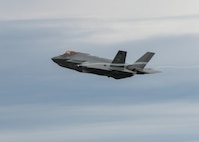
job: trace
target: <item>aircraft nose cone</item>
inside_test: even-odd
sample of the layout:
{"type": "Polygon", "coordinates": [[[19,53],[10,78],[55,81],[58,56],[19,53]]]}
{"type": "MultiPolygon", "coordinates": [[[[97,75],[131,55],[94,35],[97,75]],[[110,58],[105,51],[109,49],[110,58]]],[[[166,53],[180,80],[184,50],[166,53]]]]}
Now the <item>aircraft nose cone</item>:
{"type": "Polygon", "coordinates": [[[51,58],[53,62],[57,63],[58,59],[57,57],[52,57],[54,58],[51,58]]]}

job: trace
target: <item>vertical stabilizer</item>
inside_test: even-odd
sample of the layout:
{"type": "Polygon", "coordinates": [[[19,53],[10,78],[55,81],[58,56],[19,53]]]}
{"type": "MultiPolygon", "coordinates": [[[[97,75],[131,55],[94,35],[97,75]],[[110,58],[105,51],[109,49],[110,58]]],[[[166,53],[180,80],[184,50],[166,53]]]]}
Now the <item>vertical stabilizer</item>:
{"type": "Polygon", "coordinates": [[[115,57],[112,62],[112,64],[125,64],[126,56],[127,52],[125,51],[118,51],[117,55],[115,57]]]}
{"type": "Polygon", "coordinates": [[[146,65],[151,59],[155,53],[151,52],[148,52],[146,53],[136,61],[133,65],[135,67],[139,67],[137,68],[143,69],[146,65]]]}

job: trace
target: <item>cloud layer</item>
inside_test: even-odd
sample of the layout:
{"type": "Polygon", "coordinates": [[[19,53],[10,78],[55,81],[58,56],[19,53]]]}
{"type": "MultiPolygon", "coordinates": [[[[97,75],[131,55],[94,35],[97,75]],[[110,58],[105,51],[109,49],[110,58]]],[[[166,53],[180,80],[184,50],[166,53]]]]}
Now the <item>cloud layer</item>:
{"type": "Polygon", "coordinates": [[[96,105],[76,106],[44,105],[21,105],[10,107],[1,107],[0,112],[3,116],[0,121],[11,122],[17,123],[11,127],[16,128],[11,131],[1,131],[0,139],[7,142],[22,141],[32,141],[30,142],[46,140],[47,141],[57,141],[55,140],[64,141],[95,141],[109,139],[115,140],[118,138],[132,136],[127,141],[137,140],[141,141],[152,140],[156,141],[159,140],[165,141],[172,140],[172,135],[179,136],[178,140],[187,141],[194,141],[197,136],[197,132],[198,128],[197,124],[199,119],[197,103],[177,102],[172,102],[172,103],[128,105],[117,106],[115,105],[96,105]],[[192,135],[192,138],[184,140],[184,137],[192,135]],[[19,129],[15,125],[19,125],[23,123],[24,125],[19,129]],[[41,124],[35,126],[31,124],[37,124],[41,124]],[[161,138],[156,139],[159,135],[161,138]]]}
{"type": "Polygon", "coordinates": [[[95,0],[97,1],[89,0],[72,0],[74,1],[66,0],[28,0],[30,1],[20,0],[15,1],[9,0],[1,0],[0,13],[0,19],[21,19],[44,18],[56,18],[77,17],[112,18],[143,18],[158,17],[179,16],[199,14],[198,6],[199,2],[195,0],[187,1],[189,0],[167,0],[166,2],[163,0],[138,0],[140,1],[134,0],[116,0],[118,1],[110,0],[95,0]]]}
{"type": "Polygon", "coordinates": [[[0,36],[0,76],[1,80],[0,87],[0,141],[7,142],[36,142],[41,141],[58,142],[90,142],[114,141],[119,142],[144,142],[148,141],[157,142],[179,141],[184,142],[195,142],[199,141],[198,132],[199,128],[198,101],[198,85],[199,81],[198,70],[199,52],[198,5],[197,1],[176,0],[168,1],[153,0],[149,1],[143,0],[139,1],[129,0],[120,1],[107,0],[96,1],[88,0],[83,1],[53,0],[31,1],[19,0],[15,2],[9,0],[3,1],[0,6],[0,25],[1,29],[0,36]],[[51,61],[52,57],[60,54],[66,50],[74,50],[112,59],[118,50],[128,50],[127,62],[132,63],[147,51],[152,51],[156,54],[148,66],[161,71],[159,74],[139,76],[117,81],[109,78],[88,74],[84,74],[59,67],[51,61]]]}

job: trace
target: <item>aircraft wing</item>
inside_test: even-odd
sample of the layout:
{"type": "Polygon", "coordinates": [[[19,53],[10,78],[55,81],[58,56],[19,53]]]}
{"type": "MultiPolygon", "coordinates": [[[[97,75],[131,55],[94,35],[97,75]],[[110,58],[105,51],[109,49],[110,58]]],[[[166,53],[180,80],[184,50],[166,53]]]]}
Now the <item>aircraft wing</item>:
{"type": "Polygon", "coordinates": [[[133,71],[128,70],[125,68],[120,66],[122,65],[118,64],[118,66],[114,65],[113,67],[112,64],[97,63],[83,63],[79,65],[81,67],[91,69],[101,70],[108,71],[113,71],[124,72],[128,73],[126,72],[131,73],[136,73],[133,71]]]}

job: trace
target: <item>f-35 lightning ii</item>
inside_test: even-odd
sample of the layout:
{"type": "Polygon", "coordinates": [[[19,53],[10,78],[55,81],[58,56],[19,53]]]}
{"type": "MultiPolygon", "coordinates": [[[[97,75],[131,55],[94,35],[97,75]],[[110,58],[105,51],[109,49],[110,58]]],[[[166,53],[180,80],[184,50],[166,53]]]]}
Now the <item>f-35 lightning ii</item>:
{"type": "Polygon", "coordinates": [[[148,74],[155,73],[159,72],[154,70],[145,68],[145,67],[155,53],[151,52],[147,52],[134,63],[132,64],[125,64],[127,52],[119,50],[114,59],[112,60],[89,55],[90,54],[73,51],[67,51],[63,54],[52,58],[53,61],[62,67],[63,67],[75,70],[80,72],[89,73],[105,76],[110,77],[117,79],[120,79],[134,76],[136,74],[148,74]]]}

